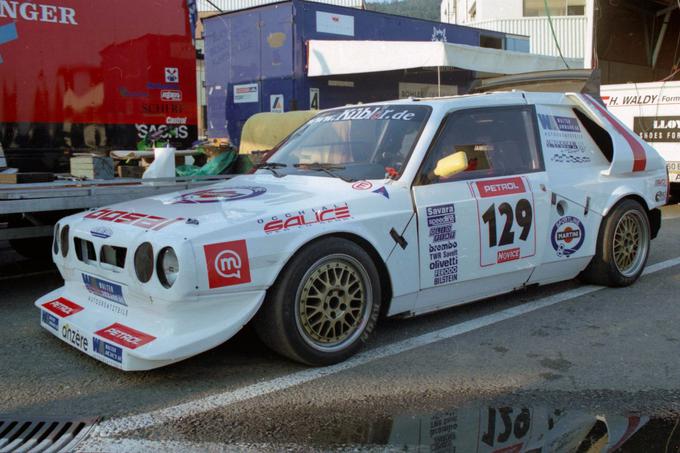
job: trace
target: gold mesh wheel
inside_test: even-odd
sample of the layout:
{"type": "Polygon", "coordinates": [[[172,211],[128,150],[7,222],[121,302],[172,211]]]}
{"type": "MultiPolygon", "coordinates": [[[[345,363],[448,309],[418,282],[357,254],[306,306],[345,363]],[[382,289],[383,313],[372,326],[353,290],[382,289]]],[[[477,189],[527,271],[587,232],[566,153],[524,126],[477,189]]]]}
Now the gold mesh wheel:
{"type": "Polygon", "coordinates": [[[348,255],[333,255],[322,259],[313,265],[301,280],[296,299],[296,319],[300,332],[307,343],[319,350],[330,351],[339,349],[352,342],[362,333],[368,321],[372,299],[369,276],[360,262],[348,255]]]}
{"type": "Polygon", "coordinates": [[[635,275],[644,264],[649,240],[649,234],[647,225],[640,212],[632,210],[627,212],[619,219],[614,233],[613,244],[613,256],[616,267],[621,274],[627,277],[635,275]]]}

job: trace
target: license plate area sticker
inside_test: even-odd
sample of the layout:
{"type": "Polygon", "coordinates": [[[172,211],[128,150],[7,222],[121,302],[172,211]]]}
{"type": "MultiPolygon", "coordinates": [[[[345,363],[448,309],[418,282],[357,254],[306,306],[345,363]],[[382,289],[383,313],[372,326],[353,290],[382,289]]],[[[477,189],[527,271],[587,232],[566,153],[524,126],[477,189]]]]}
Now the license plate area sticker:
{"type": "Polygon", "coordinates": [[[123,306],[128,306],[123,295],[123,290],[121,285],[111,282],[83,273],[82,276],[83,282],[87,291],[94,295],[123,306]]]}

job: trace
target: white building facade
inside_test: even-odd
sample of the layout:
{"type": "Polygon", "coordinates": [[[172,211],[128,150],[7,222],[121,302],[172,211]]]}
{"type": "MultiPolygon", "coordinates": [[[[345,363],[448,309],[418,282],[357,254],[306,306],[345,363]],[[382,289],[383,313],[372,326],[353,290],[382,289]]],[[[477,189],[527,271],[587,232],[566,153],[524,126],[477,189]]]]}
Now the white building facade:
{"type": "Polygon", "coordinates": [[[590,67],[590,54],[589,50],[592,46],[592,25],[592,15],[587,13],[592,10],[592,0],[547,0],[548,9],[554,30],[554,37],[547,14],[544,0],[443,0],[441,4],[441,21],[445,22],[522,35],[530,36],[530,52],[538,54],[559,56],[558,43],[564,57],[582,59],[587,62],[585,66],[590,67]]]}

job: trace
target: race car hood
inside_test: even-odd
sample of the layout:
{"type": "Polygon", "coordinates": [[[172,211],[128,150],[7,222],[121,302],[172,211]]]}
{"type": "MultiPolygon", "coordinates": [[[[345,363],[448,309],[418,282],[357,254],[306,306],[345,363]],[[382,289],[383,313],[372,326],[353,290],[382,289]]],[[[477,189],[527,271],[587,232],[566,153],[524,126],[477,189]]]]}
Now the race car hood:
{"type": "Polygon", "coordinates": [[[92,212],[84,214],[86,220],[102,220],[110,226],[131,224],[144,229],[161,230],[165,233],[187,235],[187,230],[179,226],[183,224],[200,225],[200,234],[244,223],[264,223],[285,215],[307,209],[322,209],[347,204],[360,199],[381,196],[389,197],[385,182],[373,181],[346,182],[338,178],[291,175],[280,177],[264,175],[242,175],[211,186],[125,202],[92,212]]]}

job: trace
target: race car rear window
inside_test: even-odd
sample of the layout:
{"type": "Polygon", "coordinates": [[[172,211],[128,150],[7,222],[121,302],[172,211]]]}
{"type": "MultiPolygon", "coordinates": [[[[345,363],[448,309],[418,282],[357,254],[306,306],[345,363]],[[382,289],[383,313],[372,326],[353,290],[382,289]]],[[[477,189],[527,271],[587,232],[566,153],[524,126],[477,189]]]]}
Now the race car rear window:
{"type": "Polygon", "coordinates": [[[538,144],[536,124],[532,106],[506,106],[464,110],[453,112],[445,121],[421,168],[416,184],[421,185],[458,180],[466,180],[494,176],[528,173],[543,170],[543,163],[538,144]],[[451,177],[445,178],[434,175],[434,170],[441,159],[459,152],[465,153],[468,164],[467,169],[451,177]]]}
{"type": "Polygon", "coordinates": [[[596,123],[585,114],[577,109],[573,109],[573,111],[606,159],[611,163],[613,156],[613,143],[610,134],[603,128],[596,123]]]}

